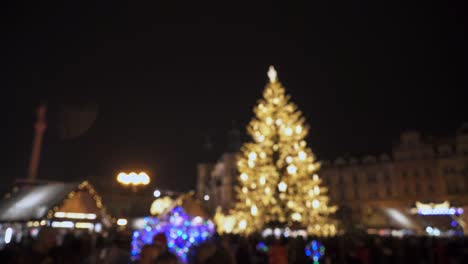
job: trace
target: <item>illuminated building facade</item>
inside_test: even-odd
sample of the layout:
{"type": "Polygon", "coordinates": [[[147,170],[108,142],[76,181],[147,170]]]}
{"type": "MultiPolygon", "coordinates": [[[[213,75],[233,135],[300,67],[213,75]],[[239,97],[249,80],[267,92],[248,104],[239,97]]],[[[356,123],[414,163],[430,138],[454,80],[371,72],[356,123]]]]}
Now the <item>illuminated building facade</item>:
{"type": "Polygon", "coordinates": [[[64,183],[60,182],[46,183],[41,183],[37,182],[32,186],[21,187],[21,188],[16,187],[2,199],[0,201],[0,249],[12,241],[19,242],[28,232],[34,237],[42,226],[49,226],[57,229],[61,231],[73,230],[77,231],[82,230],[89,232],[100,232],[105,228],[111,227],[113,223],[111,217],[102,203],[102,198],[88,182],[86,181],[79,183],[64,183]]]}
{"type": "Polygon", "coordinates": [[[399,142],[394,145],[391,154],[383,154],[376,156],[368,155],[361,159],[351,157],[343,158],[338,158],[331,162],[323,161],[320,175],[329,189],[331,201],[340,207],[339,217],[343,219],[352,219],[352,221],[347,221],[348,227],[363,225],[367,226],[391,224],[385,219],[376,219],[377,212],[383,208],[395,208],[405,212],[414,207],[416,202],[439,203],[446,201],[457,207],[468,206],[468,125],[464,124],[457,132],[455,138],[445,139],[422,138],[420,134],[414,131],[402,133],[399,142]]]}
{"type": "MultiPolygon", "coordinates": [[[[411,214],[411,209],[415,207],[416,202],[431,203],[442,203],[448,200],[451,205],[457,208],[462,208],[467,212],[463,216],[467,224],[468,204],[468,124],[464,124],[456,133],[454,137],[446,139],[423,138],[418,132],[413,131],[402,133],[399,141],[393,147],[391,153],[374,156],[368,155],[360,159],[352,157],[340,157],[331,162],[323,161],[319,174],[323,181],[323,185],[328,187],[331,203],[339,206],[337,217],[342,220],[343,227],[347,230],[352,230],[356,228],[374,226],[385,228],[400,228],[412,226],[404,218],[411,214]],[[395,218],[404,224],[395,223],[391,218],[395,218]],[[385,211],[389,217],[382,215],[380,211],[385,211]]],[[[235,199],[233,191],[237,178],[235,152],[225,154],[215,163],[206,162],[198,164],[198,174],[197,191],[199,195],[209,194],[211,198],[208,202],[209,207],[212,211],[219,206],[225,211],[229,209],[235,199]]]]}
{"type": "Polygon", "coordinates": [[[213,147],[210,141],[206,141],[203,151],[203,161],[197,165],[197,181],[196,192],[199,199],[204,201],[207,208],[212,214],[219,205],[225,212],[231,208],[232,208],[235,198],[235,193],[234,189],[237,179],[236,157],[241,145],[240,134],[239,130],[235,128],[235,124],[233,124],[233,128],[228,132],[228,142],[226,150],[217,161],[213,154],[213,147]]]}

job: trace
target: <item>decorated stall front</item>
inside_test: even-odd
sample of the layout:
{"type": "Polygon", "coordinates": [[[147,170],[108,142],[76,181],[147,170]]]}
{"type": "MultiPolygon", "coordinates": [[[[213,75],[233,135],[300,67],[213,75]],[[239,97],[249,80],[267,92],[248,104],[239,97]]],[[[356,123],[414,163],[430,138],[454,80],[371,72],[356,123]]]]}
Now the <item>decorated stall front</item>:
{"type": "Polygon", "coordinates": [[[191,248],[192,248],[212,237],[215,231],[214,223],[210,220],[208,215],[192,192],[181,196],[174,200],[167,197],[158,198],[153,204],[151,211],[153,216],[144,217],[143,227],[133,232],[132,241],[132,259],[138,259],[142,246],[146,244],[152,244],[155,236],[162,233],[166,236],[168,249],[179,257],[181,261],[186,262],[191,248]]]}
{"type": "Polygon", "coordinates": [[[374,211],[371,216],[365,219],[365,223],[368,228],[368,232],[372,234],[389,235],[399,236],[408,235],[450,236],[460,236],[464,234],[466,224],[463,218],[464,213],[464,209],[461,207],[452,206],[449,201],[435,203],[428,203],[416,202],[412,208],[385,207],[374,211]]]}
{"type": "Polygon", "coordinates": [[[107,213],[102,203],[101,198],[90,184],[86,181],[79,183],[46,183],[32,186],[16,187],[0,201],[0,248],[12,241],[20,241],[22,237],[28,234],[34,237],[42,226],[48,226],[62,230],[81,230],[89,232],[101,232],[102,228],[109,227],[112,223],[112,219],[107,213]]]}

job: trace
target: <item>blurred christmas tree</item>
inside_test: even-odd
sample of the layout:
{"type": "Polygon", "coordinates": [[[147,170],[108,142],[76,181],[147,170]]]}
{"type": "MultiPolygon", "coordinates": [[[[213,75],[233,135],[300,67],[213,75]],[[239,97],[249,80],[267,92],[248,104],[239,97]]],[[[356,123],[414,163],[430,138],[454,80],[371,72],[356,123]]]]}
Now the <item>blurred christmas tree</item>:
{"type": "Polygon", "coordinates": [[[320,186],[321,180],[316,173],[320,166],[304,139],[309,132],[302,114],[286,94],[284,88],[277,79],[277,74],[274,68],[270,67],[268,74],[270,81],[266,86],[262,96],[254,110],[255,116],[251,121],[247,129],[254,142],[243,144],[237,166],[240,174],[236,190],[237,196],[237,201],[229,216],[225,216],[219,211],[215,217],[220,232],[246,233],[259,232],[270,226],[294,229],[305,229],[309,234],[320,235],[332,235],[336,233],[336,225],[328,216],[336,211],[336,207],[328,205],[327,189],[320,186]]]}

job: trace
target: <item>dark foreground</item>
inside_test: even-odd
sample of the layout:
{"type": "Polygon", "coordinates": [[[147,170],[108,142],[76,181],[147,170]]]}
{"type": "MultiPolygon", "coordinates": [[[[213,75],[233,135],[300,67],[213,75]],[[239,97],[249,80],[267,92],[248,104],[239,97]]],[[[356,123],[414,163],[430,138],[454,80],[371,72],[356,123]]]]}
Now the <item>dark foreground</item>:
{"type": "MultiPolygon", "coordinates": [[[[433,264],[445,264],[468,263],[468,238],[464,237],[445,238],[425,237],[406,237],[402,238],[367,236],[347,236],[316,239],[324,246],[325,255],[320,257],[319,262],[314,262],[312,256],[321,250],[314,251],[310,246],[311,239],[307,240],[300,238],[284,238],[280,239],[253,237],[245,238],[233,236],[216,237],[208,242],[190,250],[188,262],[197,264],[214,263],[228,264],[233,263],[271,263],[277,264],[290,263],[338,263],[356,264],[379,263],[420,264],[424,263],[433,264]],[[310,249],[307,256],[305,250],[306,246],[310,249]]],[[[0,263],[11,264],[27,264],[31,263],[46,264],[66,263],[75,264],[87,264],[102,263],[106,264],[141,263],[179,263],[176,257],[167,250],[167,246],[159,239],[155,239],[153,244],[144,247],[140,258],[132,261],[130,253],[130,233],[115,233],[105,237],[83,233],[79,235],[69,234],[57,237],[56,233],[52,230],[40,232],[36,240],[26,236],[19,244],[13,241],[0,251],[0,263]]]]}

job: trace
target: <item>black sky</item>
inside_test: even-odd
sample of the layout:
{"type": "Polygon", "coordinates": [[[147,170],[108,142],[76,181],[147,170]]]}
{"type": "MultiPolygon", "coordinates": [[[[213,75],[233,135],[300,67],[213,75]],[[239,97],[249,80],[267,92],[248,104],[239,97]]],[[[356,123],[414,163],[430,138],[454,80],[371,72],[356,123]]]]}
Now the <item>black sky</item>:
{"type": "Polygon", "coordinates": [[[158,186],[183,190],[193,188],[196,176],[195,167],[205,135],[212,135],[218,153],[225,147],[226,135],[232,120],[237,120],[243,130],[252,115],[252,107],[260,96],[267,79],[265,72],[271,63],[278,69],[280,79],[304,113],[311,129],[308,141],[320,159],[328,159],[347,153],[358,155],[388,151],[400,132],[407,129],[418,129],[428,135],[451,136],[463,121],[468,121],[467,84],[466,18],[461,3],[429,2],[400,4],[394,1],[383,3],[352,1],[311,1],[283,3],[260,1],[242,4],[236,1],[207,3],[144,4],[140,1],[123,2],[106,0],[87,3],[80,1],[66,1],[60,5],[40,2],[7,4],[2,10],[1,76],[3,121],[2,126],[2,186],[8,186],[13,178],[25,176],[31,148],[33,113],[40,100],[48,100],[50,122],[44,144],[40,175],[43,179],[70,180],[92,176],[113,180],[119,170],[141,169],[149,171],[158,186]],[[61,105],[84,105],[98,103],[99,111],[95,124],[81,137],[63,140],[58,137],[56,117],[61,105]]]}

